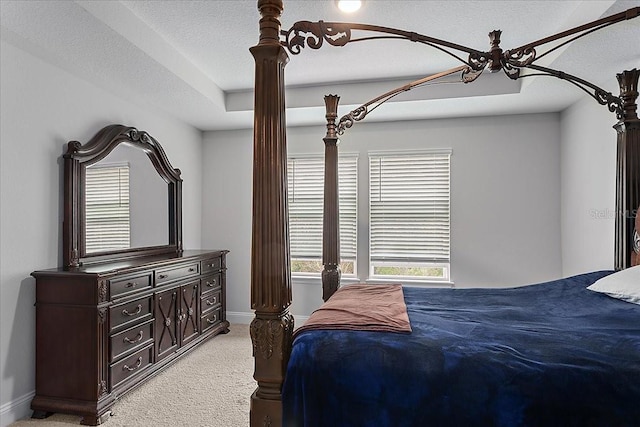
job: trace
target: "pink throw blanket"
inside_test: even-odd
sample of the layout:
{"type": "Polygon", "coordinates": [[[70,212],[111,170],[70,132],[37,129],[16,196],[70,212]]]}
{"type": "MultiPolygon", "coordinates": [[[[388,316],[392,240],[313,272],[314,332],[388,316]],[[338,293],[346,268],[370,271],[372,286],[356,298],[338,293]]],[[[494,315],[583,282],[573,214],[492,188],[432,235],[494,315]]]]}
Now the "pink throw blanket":
{"type": "Polygon", "coordinates": [[[333,296],[318,309],[312,313],[306,323],[295,331],[294,336],[306,330],[328,329],[393,332],[400,333],[411,333],[411,328],[403,296],[402,286],[398,284],[382,285],[353,284],[343,287],[336,291],[333,296]]]}

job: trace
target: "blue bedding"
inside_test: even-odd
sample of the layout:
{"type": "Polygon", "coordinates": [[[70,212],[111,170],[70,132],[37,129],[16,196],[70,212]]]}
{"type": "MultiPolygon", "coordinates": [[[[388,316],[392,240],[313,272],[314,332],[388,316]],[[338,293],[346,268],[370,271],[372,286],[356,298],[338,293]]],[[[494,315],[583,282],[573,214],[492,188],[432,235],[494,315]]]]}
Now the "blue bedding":
{"type": "Polygon", "coordinates": [[[510,289],[438,289],[404,288],[404,296],[413,331],[410,335],[398,333],[324,330],[303,332],[295,339],[283,389],[283,426],[311,427],[368,426],[376,427],[429,426],[580,426],[640,427],[640,305],[623,302],[584,288],[612,272],[595,272],[552,282],[510,289]]]}

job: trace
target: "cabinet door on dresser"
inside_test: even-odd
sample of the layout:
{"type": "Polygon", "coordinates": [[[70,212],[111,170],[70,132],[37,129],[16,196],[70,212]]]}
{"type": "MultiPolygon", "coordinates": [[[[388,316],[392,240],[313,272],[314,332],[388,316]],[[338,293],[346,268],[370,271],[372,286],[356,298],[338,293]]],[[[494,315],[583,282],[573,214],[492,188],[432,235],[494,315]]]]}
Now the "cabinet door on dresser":
{"type": "Polygon", "coordinates": [[[175,351],[178,347],[179,322],[177,322],[179,301],[178,296],[179,292],[179,288],[175,288],[156,294],[155,299],[155,332],[156,354],[156,360],[159,360],[175,351]]]}
{"type": "Polygon", "coordinates": [[[180,295],[179,314],[178,316],[180,332],[179,337],[179,345],[182,346],[194,339],[199,335],[199,310],[198,306],[199,294],[199,279],[186,285],[180,286],[180,295]]]}
{"type": "Polygon", "coordinates": [[[158,293],[155,298],[156,318],[155,329],[157,361],[159,360],[195,339],[200,335],[199,320],[199,280],[194,280],[188,283],[172,289],[158,293]]]}

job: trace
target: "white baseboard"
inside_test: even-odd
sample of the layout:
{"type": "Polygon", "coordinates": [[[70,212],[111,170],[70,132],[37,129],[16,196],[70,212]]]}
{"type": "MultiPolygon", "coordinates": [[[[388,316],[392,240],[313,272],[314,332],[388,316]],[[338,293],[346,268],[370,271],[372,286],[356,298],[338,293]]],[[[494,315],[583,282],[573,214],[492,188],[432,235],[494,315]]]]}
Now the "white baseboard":
{"type": "Polygon", "coordinates": [[[0,406],[0,426],[5,427],[20,419],[26,418],[31,416],[30,402],[35,395],[35,391],[33,391],[0,406]]]}
{"type": "MultiPolygon", "coordinates": [[[[227,311],[226,316],[227,320],[231,323],[244,324],[250,324],[253,319],[255,318],[255,314],[252,312],[231,312],[227,311]]],[[[296,325],[299,326],[303,324],[307,320],[309,316],[294,315],[296,325]]]]}
{"type": "Polygon", "coordinates": [[[250,324],[255,317],[254,313],[250,312],[234,312],[226,311],[226,319],[232,324],[236,323],[237,324],[250,324]]]}
{"type": "Polygon", "coordinates": [[[308,316],[298,315],[294,315],[295,323],[295,328],[296,328],[303,325],[307,320],[310,317],[308,316]]]}

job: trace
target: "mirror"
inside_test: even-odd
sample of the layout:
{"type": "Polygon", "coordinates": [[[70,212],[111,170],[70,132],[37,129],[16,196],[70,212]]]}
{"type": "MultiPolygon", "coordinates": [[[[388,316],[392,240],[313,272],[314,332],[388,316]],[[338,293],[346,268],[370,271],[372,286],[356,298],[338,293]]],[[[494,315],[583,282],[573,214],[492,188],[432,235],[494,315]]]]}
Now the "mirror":
{"type": "Polygon", "coordinates": [[[168,200],[167,183],[159,176],[145,152],[126,143],[121,143],[100,161],[88,166],[85,171],[84,193],[85,227],[85,246],[87,254],[104,251],[165,245],[169,244],[168,211],[168,200]]]}
{"type": "Polygon", "coordinates": [[[181,187],[180,170],[172,168],[160,144],[149,135],[134,128],[121,125],[112,125],[104,128],[85,145],[75,141],[69,142],[67,153],[63,156],[65,161],[65,215],[63,235],[64,267],[77,267],[87,263],[119,260],[146,255],[181,252],[181,187]]]}

